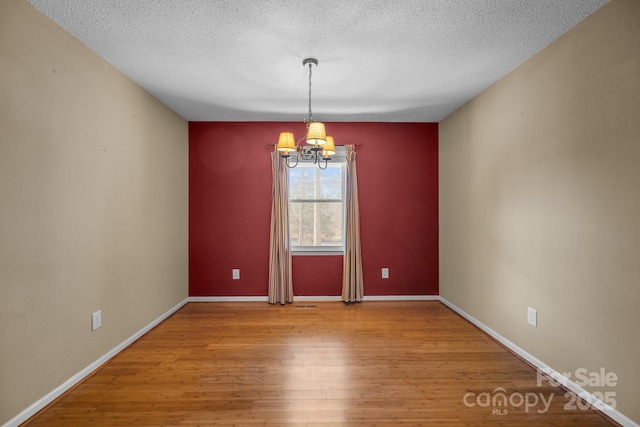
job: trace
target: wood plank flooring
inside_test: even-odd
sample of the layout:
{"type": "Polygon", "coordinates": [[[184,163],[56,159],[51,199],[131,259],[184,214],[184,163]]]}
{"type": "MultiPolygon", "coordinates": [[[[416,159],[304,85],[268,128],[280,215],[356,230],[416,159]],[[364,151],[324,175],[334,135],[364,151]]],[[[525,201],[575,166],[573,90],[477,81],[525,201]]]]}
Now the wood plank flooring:
{"type": "Polygon", "coordinates": [[[610,426],[615,424],[593,410],[565,410],[567,392],[548,383],[538,386],[535,370],[468,322],[437,301],[408,301],[404,302],[367,302],[348,306],[340,302],[307,302],[284,306],[271,306],[266,303],[190,303],[115,357],[94,374],[27,422],[27,426],[207,426],[211,425],[258,426],[546,426],[610,426]],[[507,399],[506,406],[494,399],[502,390],[507,399]],[[546,410],[541,400],[534,406],[534,396],[551,402],[546,410]]]}

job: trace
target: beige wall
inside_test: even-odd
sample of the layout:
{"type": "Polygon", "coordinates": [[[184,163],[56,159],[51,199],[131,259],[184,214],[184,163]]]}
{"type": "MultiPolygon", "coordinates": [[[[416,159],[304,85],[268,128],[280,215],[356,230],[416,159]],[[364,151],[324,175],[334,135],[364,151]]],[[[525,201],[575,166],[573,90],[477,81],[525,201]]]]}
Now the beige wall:
{"type": "Polygon", "coordinates": [[[186,122],[23,0],[1,0],[0,5],[0,424],[3,424],[187,297],[188,289],[188,127],[186,122]],[[90,329],[90,314],[101,308],[104,326],[93,333],[90,329]]]}
{"type": "Polygon", "coordinates": [[[640,237],[640,24],[640,0],[614,0],[440,123],[440,290],[443,297],[557,371],[574,373],[580,367],[596,372],[602,367],[620,376],[617,388],[584,387],[592,391],[615,391],[618,411],[640,423],[640,237]],[[538,328],[530,327],[526,321],[527,306],[538,310],[538,328]]]}

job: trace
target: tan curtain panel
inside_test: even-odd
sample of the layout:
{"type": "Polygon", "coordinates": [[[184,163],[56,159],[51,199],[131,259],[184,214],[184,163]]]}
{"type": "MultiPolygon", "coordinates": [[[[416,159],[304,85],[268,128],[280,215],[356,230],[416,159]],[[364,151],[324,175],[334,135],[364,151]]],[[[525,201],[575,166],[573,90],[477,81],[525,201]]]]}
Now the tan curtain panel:
{"type": "Polygon", "coordinates": [[[277,151],[271,153],[273,177],[270,245],[269,280],[268,299],[270,304],[284,304],[293,302],[292,272],[291,267],[291,252],[289,236],[288,178],[287,167],[285,161],[277,151]]]}
{"type": "Polygon", "coordinates": [[[348,303],[361,302],[363,295],[363,280],[361,254],[359,216],[356,164],[356,154],[354,145],[346,145],[346,171],[345,218],[345,249],[343,265],[343,274],[342,297],[343,301],[348,303]]]}

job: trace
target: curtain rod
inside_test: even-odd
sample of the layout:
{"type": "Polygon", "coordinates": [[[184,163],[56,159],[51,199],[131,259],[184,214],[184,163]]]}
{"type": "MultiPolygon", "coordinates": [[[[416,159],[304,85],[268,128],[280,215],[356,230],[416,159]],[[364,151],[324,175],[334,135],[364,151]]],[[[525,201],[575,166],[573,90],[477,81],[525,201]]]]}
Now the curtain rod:
{"type": "MultiPolygon", "coordinates": [[[[363,144],[345,144],[339,145],[341,144],[336,144],[336,147],[341,146],[350,145],[354,145],[356,147],[362,147],[365,145],[363,144]]],[[[274,147],[278,144],[273,143],[275,144],[269,144],[265,145],[265,148],[274,147]]]]}

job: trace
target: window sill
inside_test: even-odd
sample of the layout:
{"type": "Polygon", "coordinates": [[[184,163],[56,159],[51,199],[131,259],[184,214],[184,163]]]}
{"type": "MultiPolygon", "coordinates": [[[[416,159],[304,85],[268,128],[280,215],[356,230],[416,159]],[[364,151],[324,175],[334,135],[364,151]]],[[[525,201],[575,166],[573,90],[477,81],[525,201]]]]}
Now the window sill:
{"type": "Polygon", "coordinates": [[[343,256],[345,252],[341,249],[331,250],[298,250],[292,249],[292,256],[343,256]]]}

